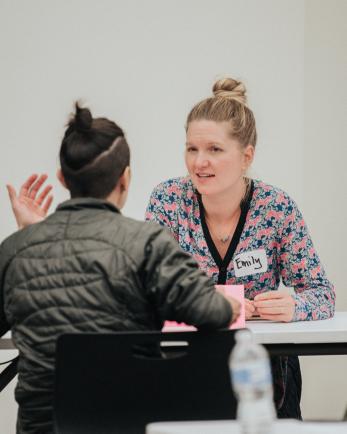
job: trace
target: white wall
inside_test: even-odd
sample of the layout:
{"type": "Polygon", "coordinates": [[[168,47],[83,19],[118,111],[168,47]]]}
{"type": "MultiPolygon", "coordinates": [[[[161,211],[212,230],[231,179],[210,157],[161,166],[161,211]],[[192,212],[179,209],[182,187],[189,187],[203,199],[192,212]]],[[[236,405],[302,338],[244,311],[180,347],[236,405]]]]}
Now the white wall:
{"type": "MultiPolygon", "coordinates": [[[[67,2],[2,0],[0,4],[1,53],[2,57],[0,89],[1,93],[2,148],[8,152],[1,159],[0,187],[10,180],[18,186],[25,176],[33,171],[48,171],[54,181],[58,150],[66,121],[74,100],[81,98],[90,105],[95,115],[105,115],[119,122],[126,131],[133,151],[133,182],[128,206],[125,211],[129,215],[142,219],[150,192],[157,183],[168,177],[183,174],[184,125],[187,113],[194,103],[210,94],[213,82],[219,75],[230,74],[244,79],[249,89],[250,103],[257,116],[260,140],[256,169],[261,176],[288,189],[296,197],[301,196],[301,164],[294,178],[289,167],[298,165],[302,144],[303,78],[303,36],[304,8],[301,1],[253,0],[218,0],[214,3],[204,0],[175,1],[151,0],[144,2],[133,0],[105,0],[101,1],[75,0],[67,2]],[[284,148],[292,151],[286,155],[287,169],[275,162],[281,161],[284,148]]],[[[0,239],[16,228],[7,202],[6,191],[0,188],[0,202],[4,203],[0,239]]],[[[56,184],[56,204],[67,196],[56,184]]]]}
{"type": "MultiPolygon", "coordinates": [[[[342,183],[337,187],[333,176],[335,160],[329,173],[323,178],[319,167],[327,161],[326,154],[314,154],[318,165],[311,159],[307,146],[313,147],[314,139],[308,135],[303,113],[314,107],[310,122],[325,131],[325,120],[314,101],[307,108],[307,83],[315,73],[315,57],[308,57],[314,50],[309,38],[314,42],[319,35],[318,19],[328,2],[312,2],[308,2],[305,19],[305,2],[298,0],[175,0],[148,0],[144,2],[133,0],[75,0],[64,2],[42,0],[22,1],[0,0],[0,103],[1,139],[0,201],[3,205],[0,232],[0,240],[16,229],[4,188],[5,183],[11,181],[18,187],[23,179],[33,171],[47,171],[55,187],[55,205],[68,196],[54,180],[58,151],[66,120],[75,99],[82,97],[96,115],[104,115],[117,121],[126,130],[132,150],[133,181],[129,201],[124,211],[131,216],[142,219],[151,189],[161,180],[186,173],[183,164],[184,126],[186,115],[193,104],[210,94],[214,79],[226,74],[243,79],[249,91],[249,103],[256,115],[259,137],[257,155],[253,171],[257,176],[286,190],[295,198],[306,215],[329,274],[335,271],[334,278],[339,279],[334,266],[338,253],[333,247],[339,243],[337,228],[332,238],[321,236],[326,230],[326,219],[333,220],[341,210],[337,201],[329,200],[329,206],[319,207],[319,201],[311,200],[311,192],[339,189],[338,197],[342,197],[342,183]]],[[[9,387],[0,396],[0,433],[14,433],[15,407],[9,387]]],[[[335,29],[335,19],[340,21],[340,9],[347,4],[334,0],[335,8],[326,29],[335,29]]],[[[331,399],[317,416],[329,415],[340,405],[331,399]]],[[[342,50],[336,53],[327,46],[325,51],[333,58],[342,54],[342,50]]],[[[315,413],[318,397],[314,406],[307,403],[307,412],[315,413]]],[[[336,138],[329,145],[333,155],[337,149],[336,138]]],[[[334,119],[336,128],[341,128],[343,117],[334,119]]],[[[342,74],[335,78],[343,86],[342,74]]],[[[341,369],[335,374],[336,378],[343,375],[341,369]]],[[[340,37],[347,39],[344,30],[340,37]]],[[[333,60],[331,68],[335,72],[333,60]]]]}
{"type": "MultiPolygon", "coordinates": [[[[337,295],[337,309],[347,311],[347,296],[345,275],[346,217],[346,166],[347,154],[346,150],[347,128],[347,29],[346,25],[347,5],[346,0],[307,0],[306,5],[305,23],[304,98],[304,111],[305,115],[303,157],[303,186],[304,198],[302,208],[316,246],[330,278],[335,283],[337,295]]],[[[303,397],[303,413],[309,418],[341,418],[347,406],[347,356],[308,358],[302,359],[302,366],[304,382],[303,397]]]]}

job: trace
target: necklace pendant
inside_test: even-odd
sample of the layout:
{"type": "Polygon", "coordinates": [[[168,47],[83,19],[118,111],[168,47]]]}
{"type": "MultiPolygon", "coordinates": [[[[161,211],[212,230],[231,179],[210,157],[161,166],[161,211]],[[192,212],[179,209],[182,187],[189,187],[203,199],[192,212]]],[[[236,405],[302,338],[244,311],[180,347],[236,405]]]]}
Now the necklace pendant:
{"type": "Polygon", "coordinates": [[[220,240],[222,243],[225,243],[229,240],[230,236],[224,236],[226,237],[221,237],[220,240]]]}

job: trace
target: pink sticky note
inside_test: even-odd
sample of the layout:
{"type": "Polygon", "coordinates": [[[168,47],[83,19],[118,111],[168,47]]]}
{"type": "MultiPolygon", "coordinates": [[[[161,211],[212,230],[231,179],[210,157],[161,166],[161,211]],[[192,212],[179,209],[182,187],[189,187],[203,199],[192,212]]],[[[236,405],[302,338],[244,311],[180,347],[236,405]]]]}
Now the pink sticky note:
{"type": "MultiPolygon", "coordinates": [[[[245,328],[245,312],[244,289],[244,285],[216,285],[216,288],[222,289],[225,294],[233,297],[238,300],[241,304],[240,311],[240,315],[235,323],[230,326],[230,329],[234,329],[245,328]]],[[[184,323],[178,323],[174,321],[165,321],[162,331],[189,331],[196,330],[195,326],[191,326],[184,323]]]]}
{"type": "Polygon", "coordinates": [[[239,301],[241,305],[240,308],[240,314],[238,318],[229,328],[232,329],[236,329],[245,328],[245,307],[244,290],[244,286],[242,285],[216,285],[216,288],[221,289],[222,289],[225,294],[230,296],[234,298],[239,301]]]}

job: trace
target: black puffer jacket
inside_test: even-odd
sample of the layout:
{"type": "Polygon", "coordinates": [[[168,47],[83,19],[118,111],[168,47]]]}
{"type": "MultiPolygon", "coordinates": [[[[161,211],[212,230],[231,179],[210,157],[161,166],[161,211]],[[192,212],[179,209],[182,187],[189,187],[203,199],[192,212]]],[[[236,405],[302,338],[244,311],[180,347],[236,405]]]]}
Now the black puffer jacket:
{"type": "Polygon", "coordinates": [[[216,328],[227,326],[231,318],[231,309],[227,301],[214,290],[213,282],[199,270],[194,260],[183,252],[169,233],[157,224],[139,222],[122,216],[114,206],[105,201],[86,198],[70,200],[60,205],[55,213],[41,223],[33,225],[16,233],[3,242],[0,253],[0,331],[12,328],[12,337],[20,353],[18,385],[15,392],[19,407],[17,432],[28,434],[48,433],[52,432],[51,417],[51,408],[55,344],[57,337],[65,332],[110,332],[124,330],[160,330],[165,319],[181,321],[201,327],[216,328]]]}

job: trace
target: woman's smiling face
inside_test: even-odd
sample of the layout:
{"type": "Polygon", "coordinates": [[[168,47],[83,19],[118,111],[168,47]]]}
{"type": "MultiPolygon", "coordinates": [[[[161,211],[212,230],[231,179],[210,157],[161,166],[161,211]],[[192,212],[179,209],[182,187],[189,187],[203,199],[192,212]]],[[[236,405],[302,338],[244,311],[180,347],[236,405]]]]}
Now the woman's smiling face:
{"type": "Polygon", "coordinates": [[[185,160],[188,171],[194,185],[202,195],[215,195],[232,193],[242,180],[245,172],[253,160],[254,150],[254,146],[248,145],[243,149],[239,142],[230,136],[230,124],[226,122],[217,122],[209,120],[195,120],[188,125],[185,155],[185,160]]]}

